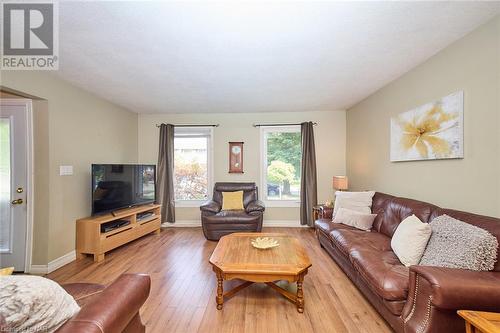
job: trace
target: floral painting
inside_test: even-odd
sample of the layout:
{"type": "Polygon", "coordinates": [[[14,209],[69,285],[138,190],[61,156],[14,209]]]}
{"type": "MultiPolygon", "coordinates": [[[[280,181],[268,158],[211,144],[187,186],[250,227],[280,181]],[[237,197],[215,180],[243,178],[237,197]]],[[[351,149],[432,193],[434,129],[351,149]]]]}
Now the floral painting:
{"type": "Polygon", "coordinates": [[[391,118],[391,161],[431,160],[438,159],[463,158],[463,92],[461,91],[444,97],[437,101],[423,105],[412,110],[402,113],[395,117],[391,118]]]}

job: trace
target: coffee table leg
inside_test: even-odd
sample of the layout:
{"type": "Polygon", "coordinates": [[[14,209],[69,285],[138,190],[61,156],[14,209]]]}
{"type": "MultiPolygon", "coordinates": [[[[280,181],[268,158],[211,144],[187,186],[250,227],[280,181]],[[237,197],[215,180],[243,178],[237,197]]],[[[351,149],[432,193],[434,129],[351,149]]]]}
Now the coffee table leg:
{"type": "Polygon", "coordinates": [[[297,281],[297,301],[296,299],[297,310],[299,313],[303,313],[304,309],[304,298],[302,285],[303,283],[303,275],[300,275],[297,281]]]}
{"type": "Polygon", "coordinates": [[[217,308],[218,310],[222,310],[223,304],[223,282],[222,273],[219,271],[216,272],[217,278],[217,294],[216,298],[217,308]]]}

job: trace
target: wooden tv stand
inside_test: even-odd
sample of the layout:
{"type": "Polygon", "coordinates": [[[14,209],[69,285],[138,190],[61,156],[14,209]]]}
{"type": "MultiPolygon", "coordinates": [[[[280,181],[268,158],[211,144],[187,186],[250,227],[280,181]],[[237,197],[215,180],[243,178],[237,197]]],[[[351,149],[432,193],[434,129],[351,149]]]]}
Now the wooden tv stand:
{"type": "Polygon", "coordinates": [[[149,204],[131,208],[119,210],[112,213],[79,219],[76,222],[76,246],[77,258],[81,258],[86,254],[92,254],[96,263],[104,260],[104,253],[152,232],[159,234],[161,225],[160,205],[154,204],[149,204]],[[116,220],[127,220],[131,223],[101,234],[101,225],[108,222],[118,221],[116,220]],[[154,215],[138,220],[137,214],[150,212],[154,215]]]}

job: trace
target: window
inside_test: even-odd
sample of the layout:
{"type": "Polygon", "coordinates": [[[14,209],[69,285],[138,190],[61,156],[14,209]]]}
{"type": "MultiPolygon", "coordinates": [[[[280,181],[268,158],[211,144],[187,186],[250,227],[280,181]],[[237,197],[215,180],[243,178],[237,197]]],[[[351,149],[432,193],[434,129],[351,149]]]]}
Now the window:
{"type": "Polygon", "coordinates": [[[271,206],[298,206],[300,198],[301,153],[301,137],[300,126],[284,126],[282,127],[261,127],[261,134],[262,156],[262,173],[263,177],[261,194],[271,206]]]}
{"type": "Polygon", "coordinates": [[[212,129],[203,127],[180,127],[175,128],[174,147],[174,182],[175,200],[182,206],[184,202],[188,207],[190,202],[192,204],[197,204],[201,201],[207,200],[211,191],[211,176],[212,168],[211,145],[212,129]]]}

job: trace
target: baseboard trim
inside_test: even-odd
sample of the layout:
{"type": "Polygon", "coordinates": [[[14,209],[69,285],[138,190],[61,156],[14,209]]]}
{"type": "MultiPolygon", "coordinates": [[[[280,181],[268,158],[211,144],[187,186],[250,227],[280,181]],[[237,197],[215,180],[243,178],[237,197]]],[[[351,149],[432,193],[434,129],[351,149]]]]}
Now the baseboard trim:
{"type": "MultiPolygon", "coordinates": [[[[308,227],[306,226],[300,225],[299,221],[295,220],[263,220],[263,227],[298,227],[296,228],[304,227],[308,227]]],[[[174,223],[169,223],[167,222],[162,224],[162,228],[181,227],[201,227],[201,220],[179,220],[174,223]]]]}
{"type": "Polygon", "coordinates": [[[201,227],[201,221],[199,220],[179,220],[174,223],[167,222],[163,223],[162,223],[161,227],[165,228],[180,227],[201,227]]]}
{"type": "Polygon", "coordinates": [[[29,271],[30,274],[41,275],[48,274],[47,265],[31,265],[29,271]]]}
{"type": "Polygon", "coordinates": [[[46,265],[31,265],[29,272],[29,273],[34,274],[46,274],[50,273],[67,264],[75,260],[76,260],[76,251],[74,250],[62,256],[51,261],[46,265]]]}

